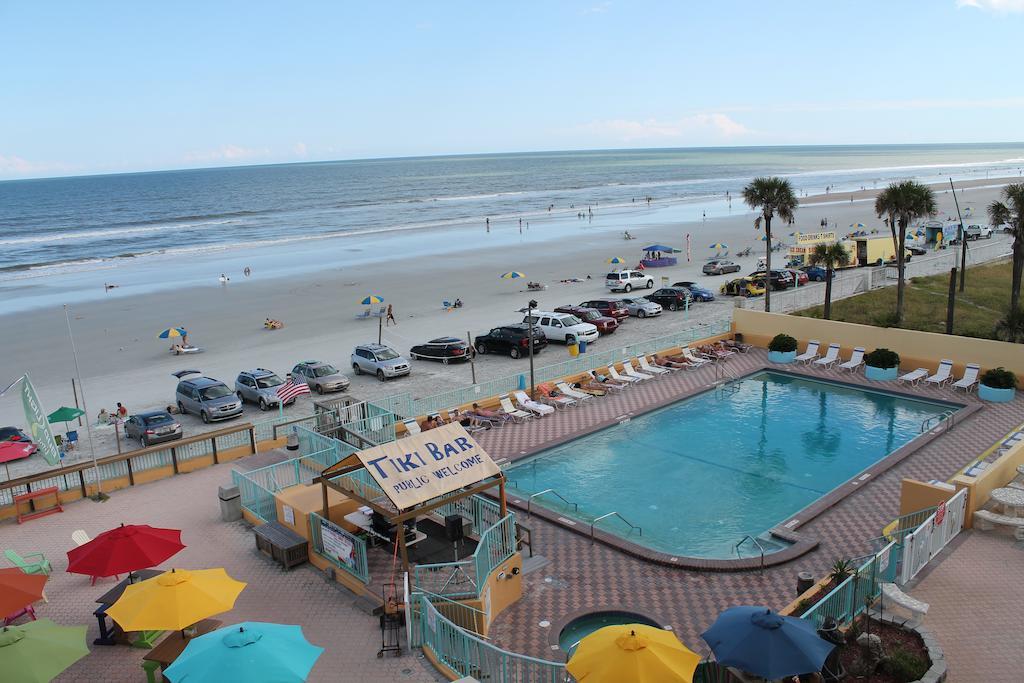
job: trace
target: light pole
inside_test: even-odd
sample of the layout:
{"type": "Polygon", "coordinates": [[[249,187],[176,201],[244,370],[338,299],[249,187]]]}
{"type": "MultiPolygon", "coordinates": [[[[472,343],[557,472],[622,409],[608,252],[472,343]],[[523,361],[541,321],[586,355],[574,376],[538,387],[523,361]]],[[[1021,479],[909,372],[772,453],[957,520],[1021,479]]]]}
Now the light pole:
{"type": "Polygon", "coordinates": [[[537,301],[531,299],[528,303],[528,323],[529,327],[528,334],[529,347],[528,351],[529,355],[530,377],[530,396],[531,400],[535,400],[534,357],[533,328],[534,328],[533,311],[538,305],[537,301]]]}
{"type": "MultiPolygon", "coordinates": [[[[101,499],[105,498],[102,488],[101,474],[99,470],[95,450],[94,441],[91,432],[89,416],[89,412],[87,406],[84,384],[81,377],[76,347],[74,340],[70,321],[68,305],[64,304],[64,309],[69,338],[71,344],[78,383],[82,396],[82,408],[85,412],[85,424],[87,435],[89,442],[90,452],[96,479],[96,499],[101,499]]],[[[117,439],[118,449],[120,452],[119,437],[115,428],[115,439],[117,439]]]]}

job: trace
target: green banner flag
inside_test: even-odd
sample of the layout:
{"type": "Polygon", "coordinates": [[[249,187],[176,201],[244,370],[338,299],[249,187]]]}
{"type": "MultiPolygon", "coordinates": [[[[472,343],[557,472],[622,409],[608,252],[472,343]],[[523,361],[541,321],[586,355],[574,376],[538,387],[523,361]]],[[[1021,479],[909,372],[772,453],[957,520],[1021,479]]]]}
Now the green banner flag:
{"type": "Polygon", "coordinates": [[[59,465],[61,460],[59,450],[49,426],[48,420],[28,375],[23,376],[21,391],[25,418],[29,428],[29,432],[43,458],[51,465],[59,465]]]}

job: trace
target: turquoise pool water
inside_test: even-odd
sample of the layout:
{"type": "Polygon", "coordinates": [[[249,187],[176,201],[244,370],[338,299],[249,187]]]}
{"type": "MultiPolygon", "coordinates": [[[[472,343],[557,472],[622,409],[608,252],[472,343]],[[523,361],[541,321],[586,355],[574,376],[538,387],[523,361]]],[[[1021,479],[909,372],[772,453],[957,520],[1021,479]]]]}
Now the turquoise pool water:
{"type": "Polygon", "coordinates": [[[648,617],[638,613],[621,611],[598,611],[581,616],[569,622],[561,631],[559,635],[559,648],[570,655],[574,652],[576,647],[583,638],[598,630],[607,626],[627,624],[643,624],[648,626],[661,627],[659,623],[648,617]]]}
{"type": "MultiPolygon", "coordinates": [[[[919,435],[923,420],[954,408],[950,404],[903,398],[896,395],[765,371],[740,380],[727,388],[713,390],[540,453],[506,470],[513,496],[522,499],[550,488],[579,507],[576,512],[550,493],[534,500],[533,505],[542,505],[588,525],[594,518],[614,510],[642,529],[642,536],[615,517],[602,520],[597,528],[627,537],[630,541],[666,553],[708,558],[736,558],[735,545],[747,535],[759,536],[919,435]]],[[[741,551],[747,557],[755,550],[748,542],[741,551]]]]}

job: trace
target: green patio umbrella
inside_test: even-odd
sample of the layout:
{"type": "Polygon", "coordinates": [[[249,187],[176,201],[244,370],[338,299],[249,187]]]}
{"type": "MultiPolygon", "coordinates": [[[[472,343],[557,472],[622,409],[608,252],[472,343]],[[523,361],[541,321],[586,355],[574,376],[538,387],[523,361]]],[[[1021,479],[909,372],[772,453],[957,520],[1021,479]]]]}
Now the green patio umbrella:
{"type": "Polygon", "coordinates": [[[69,422],[85,414],[82,409],[63,406],[47,416],[49,423],[65,422],[65,432],[70,432],[69,422]]]}
{"type": "Polygon", "coordinates": [[[0,670],[2,679],[27,683],[47,683],[90,652],[85,644],[86,626],[61,626],[48,619],[41,619],[21,625],[4,627],[0,632],[0,670]]]}

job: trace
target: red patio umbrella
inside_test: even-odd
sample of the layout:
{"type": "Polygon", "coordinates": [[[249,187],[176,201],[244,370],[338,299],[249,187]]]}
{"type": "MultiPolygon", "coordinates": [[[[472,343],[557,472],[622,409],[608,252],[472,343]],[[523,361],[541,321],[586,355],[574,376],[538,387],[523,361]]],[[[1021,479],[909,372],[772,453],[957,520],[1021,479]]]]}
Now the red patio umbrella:
{"type": "Polygon", "coordinates": [[[120,527],[104,532],[89,542],[67,552],[69,563],[67,571],[94,577],[107,577],[156,566],[174,555],[185,547],[181,542],[181,530],[155,528],[148,525],[121,525],[120,527]]]}
{"type": "Polygon", "coordinates": [[[0,569],[0,621],[6,616],[10,615],[43,598],[44,587],[48,577],[41,574],[26,574],[20,569],[14,567],[9,569],[0,569]]]}

